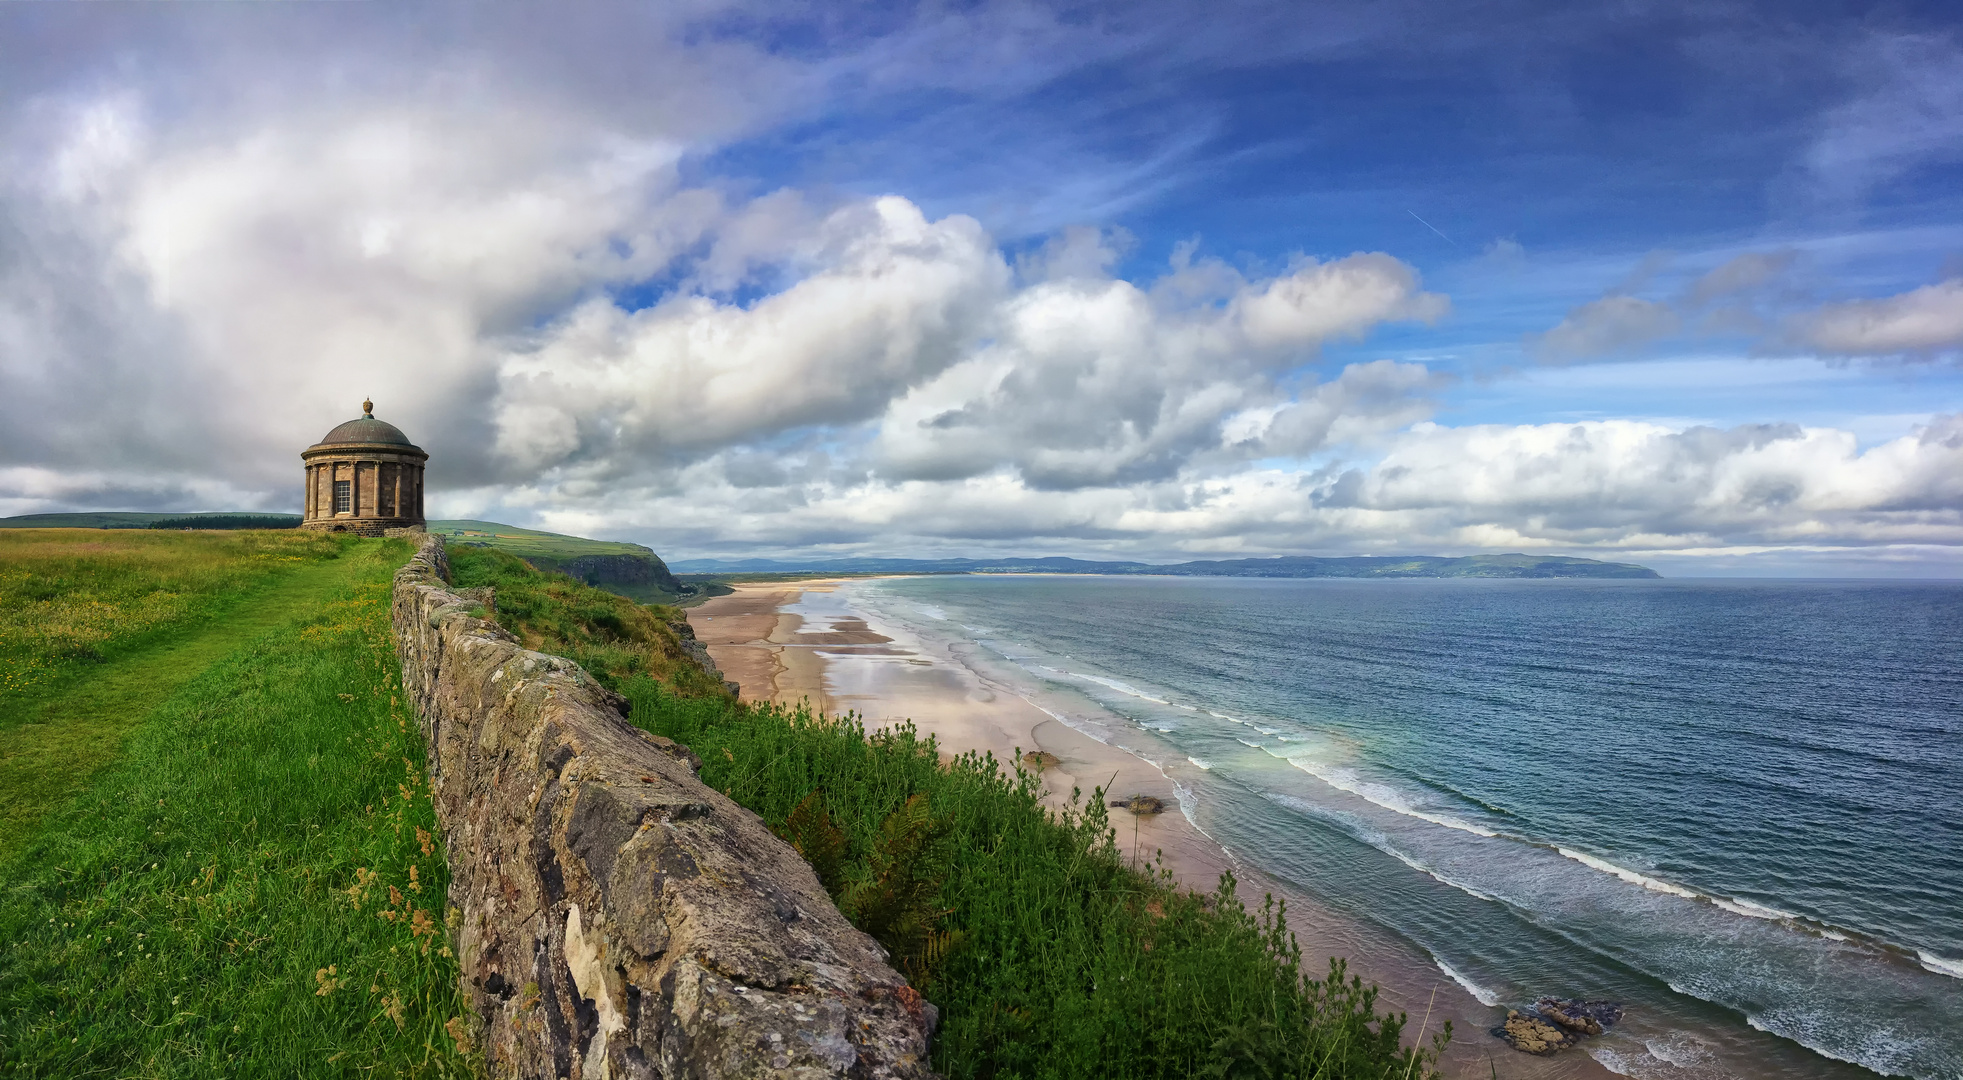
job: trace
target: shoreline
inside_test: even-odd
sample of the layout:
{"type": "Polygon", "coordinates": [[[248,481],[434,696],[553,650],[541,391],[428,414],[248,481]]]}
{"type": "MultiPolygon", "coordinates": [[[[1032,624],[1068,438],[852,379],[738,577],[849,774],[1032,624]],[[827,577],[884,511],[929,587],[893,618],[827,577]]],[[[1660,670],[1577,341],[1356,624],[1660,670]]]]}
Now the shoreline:
{"type": "Polygon", "coordinates": [[[869,730],[911,719],[922,734],[934,736],[945,758],[970,750],[991,753],[1005,764],[1018,753],[1039,755],[1028,766],[1041,768],[1047,805],[1067,807],[1072,789],[1107,788],[1107,801],[1139,794],[1161,799],[1165,812],[1142,816],[1114,806],[1109,811],[1119,850],[1136,864],[1149,864],[1157,855],[1180,886],[1211,892],[1223,871],[1232,871],[1251,909],[1266,892],[1286,901],[1289,926],[1302,945],[1305,971],[1320,976],[1332,955],[1347,959],[1350,972],[1379,987],[1379,1009],[1407,1014],[1407,1042],[1426,1024],[1426,1038],[1450,1020],[1455,1035],[1440,1068],[1446,1077],[1497,1075],[1532,1080],[1618,1076],[1579,1047],[1547,1059],[1519,1053],[1485,1033],[1504,1017],[1504,1009],[1484,1006],[1425,954],[1377,927],[1335,912],[1234,857],[1183,813],[1175,778],[1183,761],[1162,768],[1118,746],[1097,740],[980,673],[961,654],[960,642],[932,646],[894,627],[874,626],[836,594],[850,578],[737,584],[735,592],[687,609],[692,628],[727,678],[739,683],[742,701],[809,705],[826,713],[858,712],[869,730]],[[822,608],[810,619],[788,607],[822,608]]]}

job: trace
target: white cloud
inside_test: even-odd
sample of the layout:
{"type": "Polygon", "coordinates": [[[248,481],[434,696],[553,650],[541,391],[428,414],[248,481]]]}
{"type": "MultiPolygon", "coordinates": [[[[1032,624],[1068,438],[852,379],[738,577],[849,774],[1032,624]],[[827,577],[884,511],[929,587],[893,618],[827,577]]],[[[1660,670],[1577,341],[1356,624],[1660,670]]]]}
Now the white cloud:
{"type": "Polygon", "coordinates": [[[1913,434],[1861,452],[1850,432],[1785,425],[1676,429],[1634,421],[1450,429],[1420,424],[1352,487],[1347,504],[1375,511],[1439,514],[1456,527],[1506,527],[1540,543],[1679,546],[1691,543],[1763,543],[1806,539],[1857,543],[1880,539],[1963,542],[1963,416],[1949,414],[1913,434]]]}
{"type": "Polygon", "coordinates": [[[1384,320],[1436,318],[1445,299],[1421,292],[1411,269],[1388,256],[1369,254],[1323,263],[1305,261],[1275,280],[1238,281],[1223,303],[1173,306],[1125,281],[1079,277],[1034,285],[1004,300],[986,346],[896,402],[880,423],[875,452],[882,472],[901,477],[950,479],[1010,468],[1037,487],[1075,488],[1164,478],[1206,461],[1315,451],[1339,420],[1338,398],[1382,420],[1428,408],[1408,394],[1424,388],[1424,377],[1399,381],[1393,405],[1354,387],[1371,380],[1375,366],[1344,373],[1339,390],[1312,386],[1297,403],[1279,389],[1273,377],[1297,365],[1330,337],[1355,335],[1384,320]],[[1265,413],[1257,429],[1248,417],[1265,413]]]}
{"type": "Polygon", "coordinates": [[[522,473],[562,465],[581,452],[587,460],[619,455],[612,468],[633,472],[644,455],[659,463],[665,452],[698,453],[811,425],[846,425],[876,417],[891,398],[956,362],[983,329],[1008,285],[1009,269],[977,223],[962,216],[929,223],[908,201],[892,196],[839,210],[817,227],[824,267],[782,291],[745,307],[687,294],[632,314],[601,297],[587,302],[545,332],[538,346],[499,361],[496,410],[499,453],[522,473]]]}

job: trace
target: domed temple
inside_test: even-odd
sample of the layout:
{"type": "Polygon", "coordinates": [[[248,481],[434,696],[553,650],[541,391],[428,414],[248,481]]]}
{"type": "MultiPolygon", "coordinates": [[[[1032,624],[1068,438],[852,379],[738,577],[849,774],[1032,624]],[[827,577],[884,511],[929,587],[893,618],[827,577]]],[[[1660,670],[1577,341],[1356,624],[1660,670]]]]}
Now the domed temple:
{"type": "Polygon", "coordinates": [[[381,536],[385,529],[424,526],[423,476],[428,454],[411,443],[400,429],[373,416],[373,401],[363,400],[363,417],[340,424],[302,454],[306,478],[303,528],[381,536]]]}

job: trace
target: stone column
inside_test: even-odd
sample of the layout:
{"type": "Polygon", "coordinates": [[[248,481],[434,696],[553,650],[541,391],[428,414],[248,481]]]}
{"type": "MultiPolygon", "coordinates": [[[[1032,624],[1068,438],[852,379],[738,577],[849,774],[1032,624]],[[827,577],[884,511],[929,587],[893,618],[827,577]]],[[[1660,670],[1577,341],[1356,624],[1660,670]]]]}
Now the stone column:
{"type": "Polygon", "coordinates": [[[393,466],[393,496],[392,509],[394,517],[399,518],[404,516],[402,499],[403,495],[402,474],[405,467],[399,463],[393,466]]]}

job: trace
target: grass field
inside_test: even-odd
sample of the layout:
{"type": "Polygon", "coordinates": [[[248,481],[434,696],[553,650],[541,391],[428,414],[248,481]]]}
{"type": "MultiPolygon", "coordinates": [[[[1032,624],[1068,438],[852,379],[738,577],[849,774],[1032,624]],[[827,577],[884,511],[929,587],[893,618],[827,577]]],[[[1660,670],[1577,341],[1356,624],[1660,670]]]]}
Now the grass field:
{"type": "MultiPolygon", "coordinates": [[[[159,617],[79,638],[36,637],[18,650],[47,658],[39,684],[4,701],[10,751],[22,735],[55,742],[90,724],[110,746],[87,779],[59,798],[35,790],[69,784],[61,751],[5,773],[0,799],[37,810],[14,816],[12,852],[0,858],[0,1077],[235,1077],[468,1075],[452,1034],[463,1034],[456,964],[445,943],[446,870],[426,785],[421,736],[401,697],[387,616],[389,578],[411,551],[406,543],[319,536],[318,547],[286,532],[217,534],[76,534],[0,550],[0,573],[61,568],[71,592],[159,617]],[[51,707],[67,690],[89,704],[20,721],[22,703],[51,707]]],[[[64,590],[44,588],[40,602],[62,611],[64,590]]]]}
{"type": "Polygon", "coordinates": [[[0,701],[46,683],[58,673],[112,656],[159,629],[208,617],[262,584],[302,564],[318,563],[335,557],[341,549],[330,536],[294,531],[204,532],[171,535],[134,530],[0,530],[0,701]]]}
{"type": "Polygon", "coordinates": [[[0,854],[17,842],[41,815],[85,786],[96,769],[119,754],[123,736],[146,711],[142,703],[158,701],[220,657],[301,611],[317,606],[342,585],[339,558],[350,542],[330,536],[289,532],[167,534],[65,530],[0,532],[0,854]]]}
{"type": "Polygon", "coordinates": [[[1246,909],[1229,878],[1210,896],[1180,891],[1163,876],[1133,871],[1117,854],[1100,791],[1060,818],[1040,805],[1037,777],[973,755],[944,765],[935,746],[907,729],[868,736],[855,721],[743,704],[662,673],[669,662],[630,659],[663,651],[650,623],[620,620],[604,593],[469,549],[451,549],[453,576],[460,585],[495,584],[499,619],[537,648],[574,657],[633,701],[633,722],[689,745],[705,759],[702,778],[759,814],[809,859],[848,918],[881,941],[904,971],[943,1012],[934,1065],[953,1078],[1204,1077],[1350,1077],[1405,1080],[1433,1076],[1439,1040],[1418,1051],[1401,1046],[1405,1020],[1376,1013],[1375,991],[1340,972],[1305,973],[1281,909],[1262,904],[1246,909]]]}

